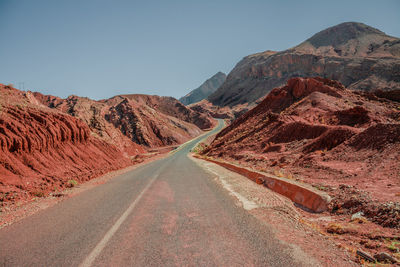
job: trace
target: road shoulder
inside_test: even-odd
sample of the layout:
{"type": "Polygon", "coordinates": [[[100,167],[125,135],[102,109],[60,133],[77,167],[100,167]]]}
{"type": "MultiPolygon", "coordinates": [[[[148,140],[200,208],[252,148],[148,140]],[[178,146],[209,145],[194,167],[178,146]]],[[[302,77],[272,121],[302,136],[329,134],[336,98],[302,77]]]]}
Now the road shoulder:
{"type": "Polygon", "coordinates": [[[294,258],[306,266],[357,266],[351,259],[350,255],[344,250],[335,246],[324,234],[304,223],[301,213],[299,213],[290,200],[271,191],[236,173],[230,171],[216,164],[195,158],[189,154],[189,158],[202,168],[212,175],[213,181],[226,190],[233,196],[237,205],[242,207],[255,217],[261,222],[274,229],[274,233],[278,239],[292,248],[292,253],[294,258]]]}

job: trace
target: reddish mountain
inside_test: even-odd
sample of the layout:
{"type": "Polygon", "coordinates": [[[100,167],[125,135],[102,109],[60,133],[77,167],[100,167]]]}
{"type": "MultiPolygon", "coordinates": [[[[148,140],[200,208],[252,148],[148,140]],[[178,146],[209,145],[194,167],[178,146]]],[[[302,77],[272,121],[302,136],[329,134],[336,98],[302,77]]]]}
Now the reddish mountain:
{"type": "MultiPolygon", "coordinates": [[[[114,146],[92,135],[88,126],[81,120],[57,110],[53,110],[39,104],[36,98],[30,92],[26,93],[13,88],[13,87],[0,84],[0,205],[7,201],[14,201],[21,198],[26,199],[44,195],[51,191],[58,190],[103,174],[112,170],[118,169],[132,164],[131,160],[125,156],[114,146]]],[[[144,151],[138,146],[137,153],[144,151]]]]}
{"type": "Polygon", "coordinates": [[[197,126],[201,129],[207,129],[212,128],[215,124],[215,120],[205,114],[193,110],[188,108],[176,99],[172,97],[165,97],[154,95],[142,95],[135,94],[131,95],[126,95],[122,96],[146,105],[169,116],[175,117],[183,121],[191,123],[197,126]]]}
{"type": "Polygon", "coordinates": [[[251,103],[264,96],[274,88],[285,84],[288,79],[294,77],[301,77],[318,76],[338,80],[348,88],[367,91],[372,91],[379,88],[385,91],[400,88],[400,38],[389,36],[377,29],[361,23],[347,22],[329,28],[318,33],[299,45],[281,52],[268,51],[247,56],[241,60],[229,74],[225,82],[216,92],[209,96],[208,100],[215,105],[222,106],[234,106],[240,104],[251,103]]]}
{"type": "Polygon", "coordinates": [[[351,212],[363,210],[365,214],[384,226],[400,227],[400,205],[394,205],[392,212],[382,216],[388,206],[379,203],[390,201],[400,201],[400,111],[399,103],[368,93],[348,90],[339,82],[321,78],[291,78],[284,87],[273,89],[260,104],[237,119],[220,133],[207,149],[203,151],[207,156],[220,158],[264,171],[270,171],[320,187],[326,188],[335,199],[332,211],[343,206],[351,212]],[[361,194],[355,192],[364,192],[367,196],[351,202],[350,196],[361,194]]]}
{"type": "Polygon", "coordinates": [[[97,101],[81,97],[73,96],[63,99],[51,96],[45,96],[39,93],[34,93],[35,97],[43,104],[51,108],[54,108],[79,118],[86,122],[92,131],[97,134],[100,138],[118,147],[129,154],[136,154],[137,144],[149,147],[155,147],[180,144],[198,135],[202,132],[199,128],[205,129],[212,127],[214,121],[209,117],[191,110],[187,108],[174,98],[143,95],[128,95],[118,96],[105,100],[97,101]]]}
{"type": "Polygon", "coordinates": [[[61,98],[49,95],[44,95],[36,92],[32,95],[37,99],[39,103],[49,107],[60,111],[78,118],[87,124],[90,129],[92,134],[110,144],[114,145],[122,151],[130,155],[134,155],[144,152],[144,148],[132,141],[120,131],[115,128],[112,124],[104,119],[105,114],[108,112],[107,106],[103,103],[86,98],[74,96],[71,96],[66,99],[61,99],[61,98]]]}
{"type": "MultiPolygon", "coordinates": [[[[111,123],[125,135],[135,142],[150,147],[155,147],[180,144],[200,134],[202,131],[193,124],[179,119],[177,117],[168,115],[162,112],[156,107],[143,100],[147,98],[146,96],[136,98],[132,96],[126,97],[119,96],[105,102],[107,103],[112,102],[113,104],[109,106],[108,111],[105,116],[106,120],[111,123]]],[[[155,97],[148,97],[153,100],[155,97]]],[[[184,106],[177,101],[180,105],[184,106]]]]}

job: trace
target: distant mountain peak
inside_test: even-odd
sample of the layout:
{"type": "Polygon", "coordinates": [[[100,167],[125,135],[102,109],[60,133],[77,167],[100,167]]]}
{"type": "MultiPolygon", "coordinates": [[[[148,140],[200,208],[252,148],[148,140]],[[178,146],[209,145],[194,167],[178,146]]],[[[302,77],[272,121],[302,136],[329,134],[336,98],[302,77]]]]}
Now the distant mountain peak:
{"type": "Polygon", "coordinates": [[[377,29],[362,23],[356,22],[346,22],[330,27],[317,33],[307,40],[305,41],[310,43],[317,48],[323,46],[336,46],[341,45],[348,42],[349,40],[356,39],[369,34],[380,35],[386,35],[385,33],[377,29]]]}
{"type": "Polygon", "coordinates": [[[214,75],[210,78],[205,81],[201,86],[193,90],[187,94],[183,97],[178,100],[185,105],[187,105],[198,102],[206,98],[213,93],[222,85],[226,78],[226,74],[220,71],[214,75]]]}
{"type": "Polygon", "coordinates": [[[211,78],[207,79],[205,83],[209,82],[207,81],[212,81],[216,79],[223,79],[223,80],[225,79],[227,75],[224,73],[220,71],[218,72],[214,75],[211,78]]]}

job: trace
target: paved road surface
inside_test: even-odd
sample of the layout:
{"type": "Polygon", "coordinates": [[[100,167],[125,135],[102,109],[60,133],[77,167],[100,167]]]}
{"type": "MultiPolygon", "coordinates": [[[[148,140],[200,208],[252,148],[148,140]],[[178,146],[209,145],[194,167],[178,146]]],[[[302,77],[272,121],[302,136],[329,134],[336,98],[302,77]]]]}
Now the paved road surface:
{"type": "MultiPolygon", "coordinates": [[[[215,184],[212,177],[187,157],[188,152],[200,140],[198,138],[186,144],[178,151],[165,158],[148,164],[113,179],[107,183],[96,187],[39,212],[16,223],[0,230],[0,266],[296,266],[288,250],[275,239],[267,225],[261,223],[236,204],[232,196],[215,184]]],[[[212,133],[223,127],[221,121],[219,125],[212,133]]]]}

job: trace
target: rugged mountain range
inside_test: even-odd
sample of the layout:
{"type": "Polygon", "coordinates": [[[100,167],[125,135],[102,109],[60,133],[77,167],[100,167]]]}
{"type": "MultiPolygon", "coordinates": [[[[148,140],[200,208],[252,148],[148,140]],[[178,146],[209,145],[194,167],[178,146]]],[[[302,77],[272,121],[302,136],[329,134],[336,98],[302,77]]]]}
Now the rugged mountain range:
{"type": "Polygon", "coordinates": [[[82,97],[72,96],[65,99],[38,93],[34,93],[34,96],[43,104],[51,108],[57,109],[71,115],[79,118],[86,122],[92,131],[102,139],[112,144],[117,145],[120,149],[129,154],[133,153],[137,154],[132,146],[141,145],[148,147],[157,147],[171,145],[175,145],[186,141],[200,134],[202,129],[211,128],[214,122],[211,118],[189,109],[172,97],[166,97],[143,95],[121,95],[105,100],[97,101],[82,97]]]}
{"type": "Polygon", "coordinates": [[[201,86],[196,89],[193,90],[189,93],[183,97],[178,100],[185,105],[187,105],[198,102],[206,98],[213,93],[222,85],[226,78],[226,74],[221,72],[219,72],[204,82],[201,86]]]}
{"type": "Polygon", "coordinates": [[[346,22],[319,32],[304,42],[290,49],[280,52],[268,51],[247,56],[241,60],[229,74],[223,85],[214,93],[208,97],[209,101],[215,105],[222,106],[233,106],[246,103],[252,103],[265,95],[274,88],[285,84],[287,80],[293,77],[300,77],[319,76],[339,81],[349,89],[353,89],[369,91],[377,89],[387,90],[400,89],[400,38],[389,36],[379,30],[361,23],[346,22]]]}

